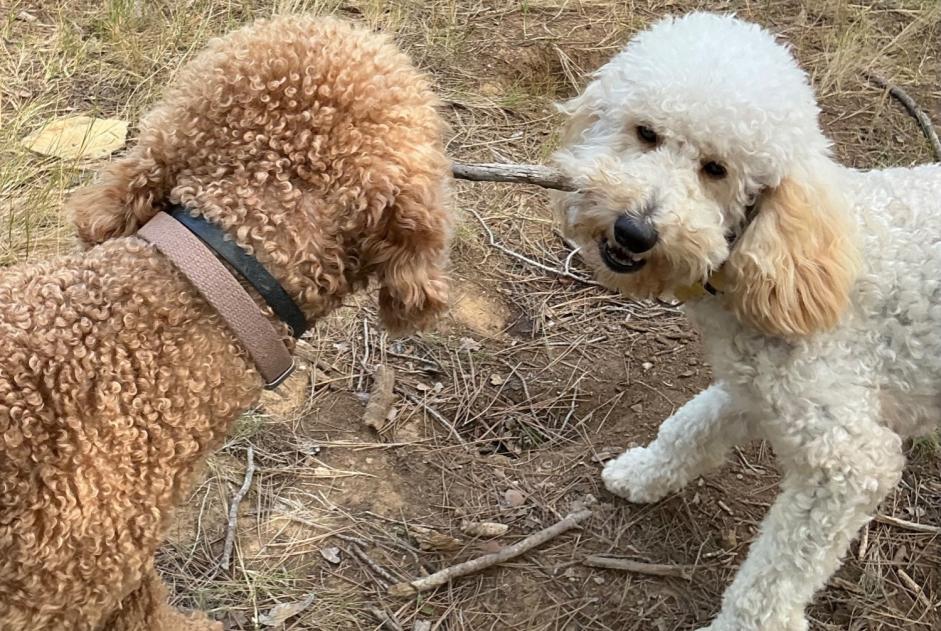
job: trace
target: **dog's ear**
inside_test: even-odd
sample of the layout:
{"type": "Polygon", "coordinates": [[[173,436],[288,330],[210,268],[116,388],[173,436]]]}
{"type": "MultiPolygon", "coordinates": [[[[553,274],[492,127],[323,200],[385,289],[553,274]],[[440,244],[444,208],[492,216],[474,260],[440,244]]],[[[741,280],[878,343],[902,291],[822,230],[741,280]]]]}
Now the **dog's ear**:
{"type": "Polygon", "coordinates": [[[109,239],[132,234],[156,213],[160,204],[166,199],[170,191],[171,179],[166,168],[154,158],[151,151],[143,149],[139,145],[126,156],[115,161],[104,168],[95,182],[76,190],[66,202],[66,211],[72,219],[79,238],[85,246],[91,247],[109,239]]]}
{"type": "Polygon", "coordinates": [[[408,188],[398,193],[377,262],[380,286],[379,301],[379,315],[386,329],[396,335],[427,328],[448,308],[448,285],[446,273],[448,243],[452,226],[450,215],[446,209],[446,191],[443,177],[437,173],[429,178],[414,177],[408,188]]]}
{"type": "Polygon", "coordinates": [[[831,189],[822,181],[828,169],[822,167],[822,173],[815,178],[786,177],[775,187],[765,192],[759,201],[758,215],[742,236],[727,264],[728,294],[732,307],[741,320],[768,334],[787,336],[802,336],[834,327],[849,304],[851,290],[859,265],[859,256],[846,205],[839,192],[831,189]]]}
{"type": "Polygon", "coordinates": [[[558,110],[567,116],[561,127],[560,138],[560,144],[563,148],[576,143],[581,139],[583,133],[598,121],[602,113],[603,103],[599,93],[601,89],[600,83],[596,81],[588,85],[581,94],[557,106],[558,110]]]}

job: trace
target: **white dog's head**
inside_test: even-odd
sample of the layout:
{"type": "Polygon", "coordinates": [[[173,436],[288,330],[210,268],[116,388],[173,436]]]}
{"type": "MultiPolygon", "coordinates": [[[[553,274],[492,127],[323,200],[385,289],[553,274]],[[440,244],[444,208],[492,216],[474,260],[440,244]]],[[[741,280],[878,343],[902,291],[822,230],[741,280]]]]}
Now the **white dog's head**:
{"type": "Polygon", "coordinates": [[[845,307],[858,260],[839,188],[840,169],[830,159],[829,144],[818,126],[818,108],[808,80],[786,48],[760,27],[726,16],[696,13],[680,18],[667,18],[635,37],[623,51],[598,71],[584,93],[561,106],[569,116],[555,161],[579,185],[576,193],[555,195],[553,202],[567,236],[576,242],[602,282],[635,297],[657,296],[706,281],[721,267],[727,279],[726,296],[739,318],[771,334],[801,335],[834,325],[845,307]],[[757,217],[731,249],[751,209],[757,217]]]}

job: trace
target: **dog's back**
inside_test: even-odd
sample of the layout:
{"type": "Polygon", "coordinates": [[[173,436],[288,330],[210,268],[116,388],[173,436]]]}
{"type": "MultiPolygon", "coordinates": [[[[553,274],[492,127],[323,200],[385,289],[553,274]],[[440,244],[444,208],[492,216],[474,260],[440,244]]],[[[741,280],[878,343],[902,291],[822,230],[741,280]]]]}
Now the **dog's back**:
{"type": "Polygon", "coordinates": [[[849,173],[849,194],[853,202],[863,254],[863,267],[854,298],[856,308],[850,316],[860,351],[860,361],[870,362],[880,380],[876,385],[880,389],[885,421],[904,435],[917,435],[929,431],[941,421],[941,164],[920,167],[849,173]]]}
{"type": "Polygon", "coordinates": [[[254,389],[248,366],[214,312],[186,287],[186,281],[141,241],[124,239],[107,243],[83,255],[4,271],[0,278],[0,587],[0,625],[4,629],[92,629],[148,571],[165,522],[203,456],[218,443],[238,410],[250,404],[254,389]]]}

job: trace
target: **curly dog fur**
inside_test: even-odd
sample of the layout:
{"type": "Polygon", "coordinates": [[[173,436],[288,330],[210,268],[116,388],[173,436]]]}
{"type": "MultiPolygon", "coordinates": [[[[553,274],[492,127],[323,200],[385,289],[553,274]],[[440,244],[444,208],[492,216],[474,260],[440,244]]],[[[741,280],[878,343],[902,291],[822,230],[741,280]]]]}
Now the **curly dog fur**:
{"type": "MultiPolygon", "coordinates": [[[[258,399],[263,380],[222,320],[163,256],[132,233],[167,203],[184,203],[223,227],[278,278],[312,322],[337,306],[346,294],[377,279],[381,318],[390,329],[403,331],[425,326],[446,307],[446,248],[452,221],[445,210],[448,163],[443,152],[443,128],[429,84],[387,40],[337,21],[293,16],[261,22],[216,40],[178,75],[164,99],[144,118],[136,147],[104,170],[98,182],[77,192],[69,203],[81,240],[92,248],[80,255],[5,271],[0,279],[0,623],[4,631],[47,629],[179,631],[221,628],[201,614],[187,616],[170,608],[152,560],[175,506],[186,496],[206,455],[219,445],[235,418],[258,399]]],[[[289,345],[286,326],[276,322],[289,345]]]]}
{"type": "Polygon", "coordinates": [[[579,182],[580,192],[555,196],[555,208],[566,230],[604,282],[635,297],[688,294],[698,282],[701,296],[687,301],[685,311],[701,331],[716,381],[664,422],[653,444],[629,450],[606,465],[602,477],[609,490],[634,502],[655,502],[722,463],[730,448],[753,437],[769,440],[783,473],[780,493],[725,598],[710,631],[807,631],[804,608],[837,568],[852,539],[899,480],[904,463],[902,439],[931,431],[941,417],[941,201],[941,165],[863,172],[836,164],[818,122],[818,109],[810,83],[789,52],[766,31],[731,17],[699,13],[663,20],[641,34],[599,72],[584,92],[562,107],[570,116],[556,162],[579,182]],[[719,295],[709,296],[701,288],[709,280],[719,285],[719,295]],[[741,233],[750,208],[757,208],[756,219],[741,233]],[[728,236],[741,234],[733,250],[728,236]]]}

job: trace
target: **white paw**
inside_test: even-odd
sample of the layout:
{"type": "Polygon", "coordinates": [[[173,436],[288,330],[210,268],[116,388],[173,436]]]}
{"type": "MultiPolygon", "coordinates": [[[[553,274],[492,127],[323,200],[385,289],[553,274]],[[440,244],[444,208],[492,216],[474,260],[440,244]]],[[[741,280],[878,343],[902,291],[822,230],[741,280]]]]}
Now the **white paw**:
{"type": "Polygon", "coordinates": [[[654,455],[649,448],[637,447],[628,450],[615,459],[607,463],[602,472],[602,478],[607,489],[613,493],[635,503],[646,503],[655,502],[675,490],[672,483],[668,465],[654,455]]]}

